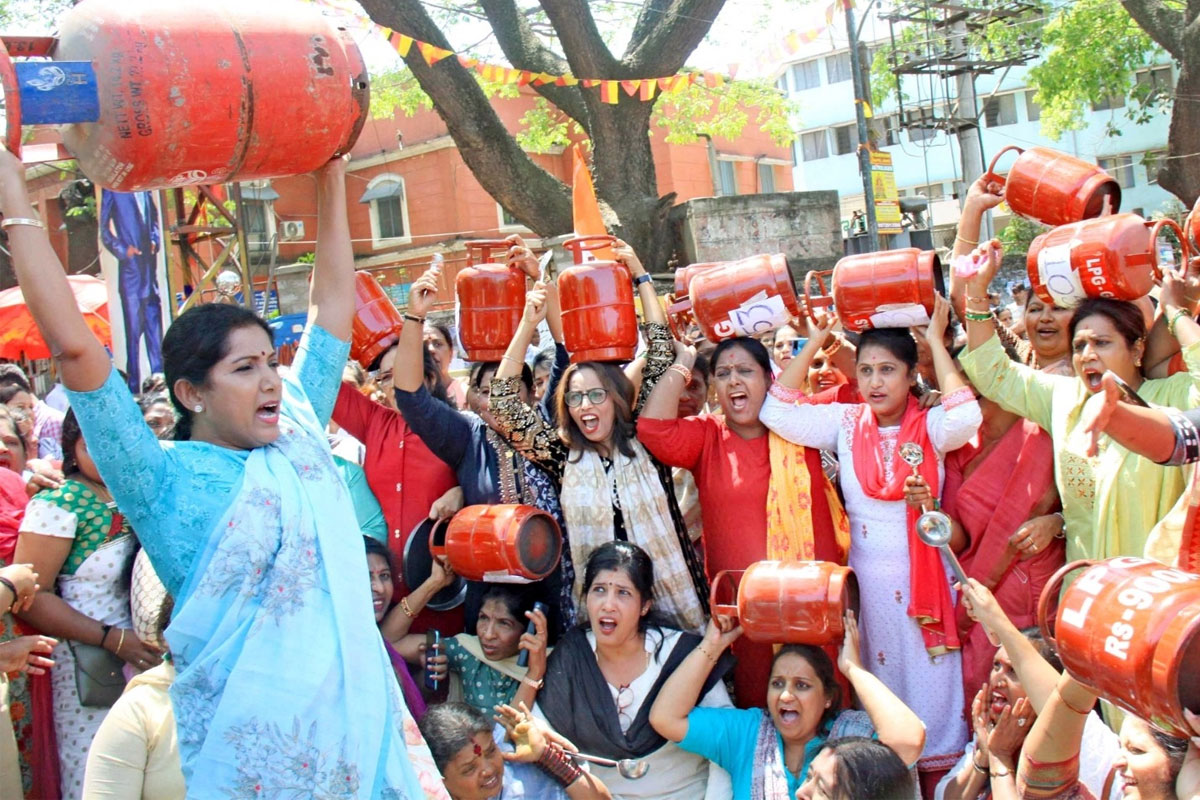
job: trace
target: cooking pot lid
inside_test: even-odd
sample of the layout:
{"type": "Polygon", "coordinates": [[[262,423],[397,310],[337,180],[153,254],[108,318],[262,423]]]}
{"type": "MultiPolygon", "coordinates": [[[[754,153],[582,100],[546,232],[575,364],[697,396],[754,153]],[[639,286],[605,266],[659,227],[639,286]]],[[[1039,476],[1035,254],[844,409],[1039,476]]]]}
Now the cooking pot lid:
{"type": "MultiPolygon", "coordinates": [[[[431,533],[436,525],[444,526],[449,523],[425,519],[412,531],[403,551],[402,579],[410,592],[431,576],[433,558],[429,546],[431,533]]],[[[427,602],[426,607],[434,611],[447,611],[457,607],[464,602],[467,590],[467,581],[457,574],[452,583],[439,591],[427,602]]]]}

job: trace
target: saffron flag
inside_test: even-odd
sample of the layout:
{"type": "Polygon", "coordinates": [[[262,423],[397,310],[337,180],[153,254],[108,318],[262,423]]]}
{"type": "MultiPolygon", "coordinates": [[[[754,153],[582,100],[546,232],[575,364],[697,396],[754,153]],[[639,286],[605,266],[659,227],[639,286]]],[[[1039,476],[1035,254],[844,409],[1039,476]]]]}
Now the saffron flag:
{"type": "MultiPolygon", "coordinates": [[[[573,148],[573,174],[572,183],[574,232],[576,236],[606,235],[608,232],[601,215],[591,175],[580,145],[576,144],[573,148]]],[[[606,247],[591,252],[596,259],[610,261],[616,257],[611,248],[606,247]]]]}

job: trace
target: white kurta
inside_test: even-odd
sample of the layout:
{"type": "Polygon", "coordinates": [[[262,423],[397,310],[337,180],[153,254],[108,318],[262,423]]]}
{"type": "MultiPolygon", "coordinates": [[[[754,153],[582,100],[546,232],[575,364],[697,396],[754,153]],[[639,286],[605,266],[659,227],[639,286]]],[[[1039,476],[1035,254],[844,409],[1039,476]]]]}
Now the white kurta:
{"type": "MultiPolygon", "coordinates": [[[[763,422],[782,437],[802,445],[836,451],[840,464],[840,480],[851,528],[849,563],[858,577],[861,601],[862,658],[865,666],[878,677],[920,717],[928,730],[920,764],[923,769],[949,768],[958,760],[968,736],[964,713],[960,652],[933,657],[927,654],[919,625],[907,614],[910,593],[909,554],[906,504],[902,501],[883,501],[866,496],[854,471],[852,447],[854,428],[861,406],[845,404],[790,405],[768,395],[760,415],[763,422]]],[[[972,400],[947,409],[939,405],[930,411],[926,419],[930,440],[938,455],[939,480],[944,479],[943,455],[967,443],[982,421],[978,405],[972,400]]],[[[879,429],[888,479],[897,463],[901,469],[910,469],[896,455],[899,427],[879,429]]],[[[952,581],[952,571],[943,563],[947,581],[952,581]]]]}

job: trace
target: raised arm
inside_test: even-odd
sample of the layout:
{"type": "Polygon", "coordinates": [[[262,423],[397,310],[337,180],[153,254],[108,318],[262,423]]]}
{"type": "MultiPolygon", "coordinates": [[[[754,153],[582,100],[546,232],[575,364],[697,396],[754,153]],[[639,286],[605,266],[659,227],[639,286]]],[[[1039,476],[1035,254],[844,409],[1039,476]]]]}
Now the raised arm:
{"type": "Polygon", "coordinates": [[[415,281],[410,289],[405,321],[400,334],[393,363],[393,384],[395,389],[407,392],[415,392],[423,385],[424,375],[423,371],[424,357],[423,324],[436,299],[437,287],[441,272],[441,265],[435,264],[428,269],[415,281]]]}
{"type": "Polygon", "coordinates": [[[944,343],[944,335],[949,323],[950,304],[942,295],[936,294],[934,313],[924,335],[924,337],[931,353],[938,385],[944,397],[968,385],[960,373],[944,343]]]}
{"type": "Polygon", "coordinates": [[[629,271],[642,306],[642,320],[645,325],[657,324],[666,326],[667,322],[664,309],[660,303],[648,274],[633,249],[623,241],[618,240],[614,248],[615,257],[616,261],[625,265],[629,271]]]}
{"type": "Polygon", "coordinates": [[[677,419],[679,399],[686,386],[688,381],[687,376],[695,363],[696,351],[694,347],[674,342],[675,358],[672,366],[653,388],[643,407],[640,417],[646,419],[677,419]]]}
{"type": "Polygon", "coordinates": [[[108,353],[85,323],[58,257],[50,244],[48,235],[29,199],[21,160],[5,150],[0,155],[0,207],[9,241],[12,265],[26,303],[60,370],[63,386],[74,391],[90,391],[100,388],[112,370],[108,353]]]}
{"type": "Polygon", "coordinates": [[[1107,371],[1102,378],[1101,401],[1093,400],[1085,405],[1082,419],[1084,432],[1089,435],[1088,456],[1093,458],[1098,451],[1100,434],[1106,434],[1122,446],[1157,463],[1171,462],[1178,446],[1187,435],[1195,436],[1195,427],[1180,414],[1178,419],[1179,429],[1173,422],[1173,416],[1180,413],[1170,409],[1141,407],[1122,401],[1122,395],[1114,375],[1107,371]],[[1180,436],[1189,425],[1191,433],[1180,436]]]}
{"type": "Polygon", "coordinates": [[[701,643],[688,654],[663,685],[650,711],[649,721],[654,730],[669,740],[678,743],[687,736],[689,727],[688,716],[697,705],[705,682],[724,650],[732,644],[742,633],[742,628],[729,618],[713,616],[710,620],[701,643]]]}
{"type": "MultiPolygon", "coordinates": [[[[805,389],[809,370],[813,361],[828,339],[837,320],[833,314],[818,309],[815,313],[816,320],[809,318],[807,323],[808,337],[800,352],[788,364],[776,380],[781,385],[792,390],[800,391],[805,389]]],[[[847,374],[853,381],[854,371],[853,364],[847,374]]]]}
{"type": "Polygon", "coordinates": [[[1021,749],[1018,776],[1018,790],[1022,791],[1032,781],[1038,785],[1039,791],[1048,790],[1043,796],[1058,796],[1049,792],[1069,790],[1078,780],[1078,763],[1085,724],[1097,697],[1064,672],[1041,712],[1037,717],[1021,749]],[[1047,785],[1047,778],[1058,785],[1047,785]],[[1043,769],[1050,774],[1038,775],[1043,769]]]}
{"type": "Polygon", "coordinates": [[[861,660],[858,625],[853,612],[848,612],[845,621],[845,635],[839,655],[838,666],[853,688],[876,731],[879,741],[889,746],[907,765],[916,764],[923,749],[925,740],[925,727],[920,718],[882,682],[864,667],[861,660]]]}
{"type": "Polygon", "coordinates": [[[316,172],[318,207],[318,231],[308,316],[309,323],[320,326],[338,339],[349,340],[355,308],[354,263],[346,210],[345,169],[347,159],[340,157],[330,161],[316,172]]]}
{"type": "Polygon", "coordinates": [[[986,174],[975,181],[969,188],[959,222],[951,260],[950,279],[950,300],[957,317],[965,320],[964,314],[967,295],[967,280],[959,276],[954,264],[961,257],[969,257],[974,249],[980,245],[980,234],[983,214],[1003,203],[1003,184],[989,180],[986,174]]]}

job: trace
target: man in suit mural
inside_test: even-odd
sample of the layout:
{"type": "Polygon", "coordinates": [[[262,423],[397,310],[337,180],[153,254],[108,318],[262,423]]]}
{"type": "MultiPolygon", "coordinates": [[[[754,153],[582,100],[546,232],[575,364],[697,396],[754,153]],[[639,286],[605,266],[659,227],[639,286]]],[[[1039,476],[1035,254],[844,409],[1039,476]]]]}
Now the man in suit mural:
{"type": "Polygon", "coordinates": [[[146,354],[151,373],[162,372],[161,341],[163,332],[157,268],[161,237],[158,212],[151,192],[125,193],[105,190],[101,196],[100,233],[104,247],[118,260],[118,284],[121,301],[126,351],[125,367],[131,392],[140,392],[140,341],[145,338],[146,354]]]}

